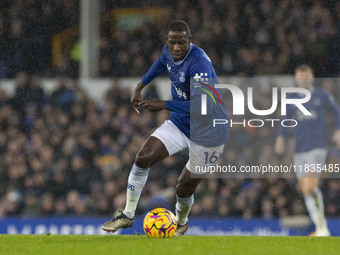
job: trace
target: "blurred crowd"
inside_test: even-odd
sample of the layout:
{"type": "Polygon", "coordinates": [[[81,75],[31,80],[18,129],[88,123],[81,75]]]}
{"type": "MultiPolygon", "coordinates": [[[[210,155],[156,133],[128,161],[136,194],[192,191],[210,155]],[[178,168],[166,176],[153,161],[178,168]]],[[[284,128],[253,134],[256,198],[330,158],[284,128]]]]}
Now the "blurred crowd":
{"type": "Polygon", "coordinates": [[[161,53],[161,49],[166,41],[167,26],[172,19],[182,19],[188,22],[193,36],[192,42],[205,50],[212,61],[218,75],[238,75],[247,76],[273,74],[291,73],[297,65],[304,63],[313,65],[319,77],[332,76],[338,76],[340,69],[339,55],[340,23],[340,3],[336,1],[311,0],[307,1],[282,0],[278,1],[270,0],[241,1],[237,0],[221,1],[195,0],[197,1],[172,1],[169,15],[159,22],[144,24],[143,29],[130,33],[120,30],[116,40],[105,43],[102,49],[101,75],[112,74],[121,76],[132,75],[142,75],[161,53]],[[112,70],[108,73],[104,70],[112,70]]]}
{"type": "Polygon", "coordinates": [[[43,75],[51,72],[52,54],[52,39],[54,35],[74,25],[79,23],[79,0],[50,0],[46,1],[30,0],[0,0],[0,78],[12,78],[20,71],[25,71],[31,74],[39,75],[43,75]]]}
{"type": "MultiPolygon", "coordinates": [[[[291,73],[298,64],[311,64],[317,71],[317,77],[338,76],[340,71],[340,51],[339,47],[340,33],[340,2],[335,0],[308,0],[304,1],[284,0],[256,0],[252,1],[240,0],[223,1],[219,0],[167,1],[163,0],[151,1],[119,0],[115,1],[101,0],[101,11],[106,12],[117,8],[132,7],[159,7],[166,8],[168,14],[157,20],[144,23],[141,27],[132,31],[121,30],[104,25],[101,29],[100,70],[98,75],[102,77],[123,76],[141,76],[160,55],[162,47],[165,43],[167,26],[173,19],[184,19],[189,25],[193,35],[193,43],[203,48],[209,55],[219,75],[239,75],[246,76],[291,73]]],[[[17,71],[25,70],[32,74],[45,75],[55,74],[51,61],[52,36],[57,33],[79,23],[79,0],[50,0],[46,1],[30,0],[3,0],[0,4],[0,77],[14,77],[17,71]]],[[[62,73],[76,76],[77,65],[69,54],[61,55],[57,65],[62,73]]]]}
{"type": "MultiPolygon", "coordinates": [[[[151,132],[168,118],[168,111],[153,113],[142,110],[139,116],[128,107],[131,93],[128,87],[121,87],[119,78],[114,77],[101,105],[90,98],[79,84],[78,80],[58,77],[56,86],[53,92],[48,94],[44,91],[39,77],[32,77],[21,71],[16,76],[16,93],[10,96],[0,89],[0,218],[12,216],[28,217],[47,216],[110,216],[115,212],[124,208],[127,179],[136,154],[151,132]]],[[[269,178],[263,179],[230,178],[226,177],[204,179],[199,186],[195,196],[195,203],[192,209],[192,216],[240,217],[248,219],[256,217],[273,218],[306,213],[304,203],[294,178],[288,179],[269,178]]],[[[273,154],[273,146],[276,133],[276,128],[251,129],[234,127],[221,159],[231,165],[254,165],[270,163],[274,165],[284,161],[273,154]]],[[[175,198],[175,186],[179,175],[187,160],[187,151],[166,159],[152,168],[136,213],[140,215],[156,207],[164,207],[174,210],[175,198]]],[[[336,179],[323,179],[321,186],[325,199],[325,208],[327,216],[337,216],[340,212],[340,181],[336,179]]],[[[157,91],[152,84],[144,94],[145,98],[157,97],[157,91]]],[[[339,150],[332,150],[333,160],[339,163],[339,150]]]]}

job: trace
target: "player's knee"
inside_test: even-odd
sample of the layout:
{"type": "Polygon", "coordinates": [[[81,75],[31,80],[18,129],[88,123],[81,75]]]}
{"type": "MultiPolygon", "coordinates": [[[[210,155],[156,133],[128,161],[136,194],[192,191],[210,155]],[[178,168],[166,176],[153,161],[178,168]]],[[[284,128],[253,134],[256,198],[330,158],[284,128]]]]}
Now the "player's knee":
{"type": "Polygon", "coordinates": [[[306,196],[313,195],[316,191],[317,187],[316,187],[312,185],[305,185],[302,187],[302,191],[303,195],[308,195],[306,196]]]}
{"type": "Polygon", "coordinates": [[[152,163],[152,155],[150,154],[142,153],[140,152],[136,155],[135,160],[135,165],[142,168],[147,168],[151,167],[152,163]]]}
{"type": "Polygon", "coordinates": [[[306,193],[308,193],[305,195],[314,195],[316,191],[316,188],[312,187],[308,188],[310,189],[307,189],[306,193]]]}

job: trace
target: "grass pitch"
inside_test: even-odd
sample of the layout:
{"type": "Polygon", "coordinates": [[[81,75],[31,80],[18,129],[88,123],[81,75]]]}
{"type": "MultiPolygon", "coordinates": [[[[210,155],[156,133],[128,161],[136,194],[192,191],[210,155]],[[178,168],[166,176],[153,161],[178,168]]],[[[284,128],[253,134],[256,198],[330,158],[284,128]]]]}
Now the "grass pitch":
{"type": "Polygon", "coordinates": [[[340,245],[340,237],[270,237],[238,236],[190,236],[176,237],[169,239],[151,239],[144,236],[116,236],[118,235],[104,236],[74,235],[0,235],[0,255],[12,255],[21,254],[28,255],[49,254],[47,255],[62,254],[82,255],[89,254],[126,254],[130,255],[135,254],[161,255],[168,254],[184,255],[189,254],[207,255],[212,254],[231,254],[235,255],[239,254],[246,255],[250,254],[254,255],[285,254],[297,254],[302,255],[325,254],[330,255],[335,254],[339,255],[340,245]]]}

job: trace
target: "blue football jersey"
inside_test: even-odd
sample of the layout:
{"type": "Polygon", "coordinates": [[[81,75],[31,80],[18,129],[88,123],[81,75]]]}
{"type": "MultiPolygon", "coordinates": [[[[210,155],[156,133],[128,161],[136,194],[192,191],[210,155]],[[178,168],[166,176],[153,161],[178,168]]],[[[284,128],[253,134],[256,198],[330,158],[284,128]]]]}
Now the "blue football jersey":
{"type": "MultiPolygon", "coordinates": [[[[229,133],[229,129],[228,125],[218,125],[212,128],[213,118],[220,119],[224,119],[228,120],[228,116],[224,104],[221,99],[218,104],[214,104],[212,98],[208,97],[208,104],[209,114],[202,117],[198,111],[196,117],[190,121],[190,108],[190,101],[195,100],[200,100],[200,93],[193,93],[193,82],[197,77],[207,79],[207,90],[210,90],[210,94],[218,95],[220,100],[220,93],[218,89],[214,89],[214,81],[217,81],[217,77],[209,58],[203,50],[191,43],[190,48],[187,54],[183,60],[175,62],[169,50],[167,45],[163,48],[161,56],[152,66],[147,73],[143,76],[142,81],[145,85],[149,83],[160,74],[167,71],[171,82],[171,92],[173,101],[167,101],[167,109],[171,111],[170,120],[191,140],[205,147],[213,147],[221,145],[227,141],[229,133]]],[[[196,90],[202,93],[204,90],[196,90]]]]}
{"type": "MultiPolygon", "coordinates": [[[[287,105],[287,114],[283,119],[295,119],[298,123],[296,127],[294,127],[295,147],[295,152],[298,153],[306,152],[318,148],[327,148],[327,137],[326,114],[327,111],[331,111],[334,115],[336,120],[336,128],[340,130],[340,109],[333,97],[326,91],[318,87],[313,87],[311,94],[311,99],[302,105],[312,114],[310,115],[304,115],[295,105],[291,104],[287,105]]],[[[286,128],[281,126],[279,130],[279,135],[285,135],[290,128],[286,128]]],[[[303,96],[295,92],[290,98],[300,98],[303,96]]]]}

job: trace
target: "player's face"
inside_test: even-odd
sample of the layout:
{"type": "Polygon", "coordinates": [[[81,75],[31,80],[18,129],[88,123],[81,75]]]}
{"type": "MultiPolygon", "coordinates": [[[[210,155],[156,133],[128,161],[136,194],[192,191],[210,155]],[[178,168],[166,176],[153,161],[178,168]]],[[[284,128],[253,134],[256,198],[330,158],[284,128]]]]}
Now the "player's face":
{"type": "Polygon", "coordinates": [[[183,31],[184,32],[179,32],[169,31],[168,34],[168,39],[167,43],[171,54],[175,61],[179,61],[183,59],[186,55],[189,49],[190,45],[191,38],[183,31]]]}
{"type": "Polygon", "coordinates": [[[311,89],[313,83],[314,77],[313,73],[311,71],[307,70],[306,71],[298,70],[295,74],[295,80],[298,86],[299,87],[307,89],[311,89]]]}

